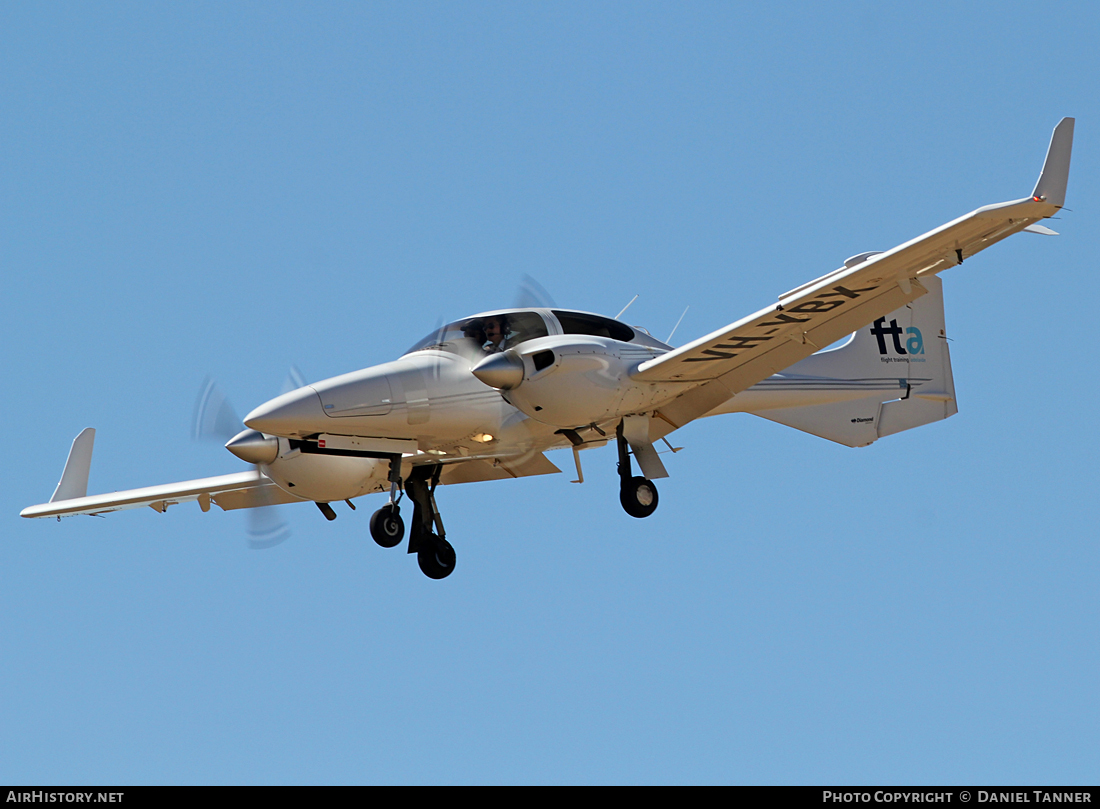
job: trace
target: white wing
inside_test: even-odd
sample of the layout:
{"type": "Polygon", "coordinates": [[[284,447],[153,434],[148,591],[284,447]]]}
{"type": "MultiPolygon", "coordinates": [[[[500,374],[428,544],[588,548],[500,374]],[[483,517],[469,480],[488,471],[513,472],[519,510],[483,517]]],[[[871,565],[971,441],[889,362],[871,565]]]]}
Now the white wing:
{"type": "Polygon", "coordinates": [[[857,255],[841,268],[780,296],[778,303],[639,366],[631,377],[640,381],[699,382],[697,386],[660,411],[667,420],[680,426],[702,415],[733,396],[926,293],[920,279],[957,265],[989,246],[1057,213],[1064,204],[1075,119],[1065,117],[1054,130],[1042,173],[1030,198],[985,206],[883,253],[857,255]]]}
{"type": "Polygon", "coordinates": [[[443,485],[494,480],[502,480],[530,476],[559,473],[560,469],[540,452],[532,452],[519,458],[488,458],[467,460],[456,463],[444,462],[440,483],[443,485]]]}
{"type": "Polygon", "coordinates": [[[78,497],[28,507],[19,512],[22,517],[33,518],[87,514],[101,514],[114,511],[149,506],[160,512],[174,504],[195,501],[205,511],[209,509],[211,501],[224,510],[255,507],[304,501],[287,493],[257,471],[239,473],[154,486],[112,493],[78,497]]]}
{"type": "MultiPolygon", "coordinates": [[[[163,513],[168,506],[186,502],[198,502],[203,511],[208,511],[212,502],[224,510],[251,508],[309,501],[288,493],[257,470],[90,496],[86,492],[95,431],[88,427],[74,441],[62,477],[50,502],[25,508],[19,514],[24,517],[34,518],[100,514],[146,506],[163,513]]],[[[432,462],[445,464],[441,484],[476,482],[556,473],[561,471],[540,452],[533,450],[525,454],[513,457],[440,458],[428,456],[432,462]]],[[[385,490],[380,483],[378,491],[385,490]]]]}

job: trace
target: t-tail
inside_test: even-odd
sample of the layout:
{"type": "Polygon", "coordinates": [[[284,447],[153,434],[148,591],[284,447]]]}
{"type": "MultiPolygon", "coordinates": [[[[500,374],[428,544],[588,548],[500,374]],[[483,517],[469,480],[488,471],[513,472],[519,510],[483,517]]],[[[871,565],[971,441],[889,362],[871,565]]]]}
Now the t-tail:
{"type": "Polygon", "coordinates": [[[957,412],[944,314],[942,281],[934,275],[919,280],[928,293],[856,332],[840,347],[822,350],[750,388],[708,414],[747,412],[849,446],[867,446],[882,437],[948,418],[957,412]]]}

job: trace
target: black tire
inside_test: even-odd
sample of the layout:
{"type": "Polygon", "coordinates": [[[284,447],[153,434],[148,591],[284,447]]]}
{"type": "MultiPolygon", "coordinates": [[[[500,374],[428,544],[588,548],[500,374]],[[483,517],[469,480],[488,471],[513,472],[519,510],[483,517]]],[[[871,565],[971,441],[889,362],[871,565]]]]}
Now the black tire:
{"type": "Polygon", "coordinates": [[[420,568],[427,577],[437,580],[445,578],[453,572],[456,560],[456,555],[452,546],[444,539],[433,535],[424,541],[417,555],[420,568]]]}
{"type": "Polygon", "coordinates": [[[400,544],[404,536],[405,527],[398,506],[387,504],[372,515],[370,522],[370,530],[372,537],[377,544],[384,548],[392,548],[400,544]]]}
{"type": "Polygon", "coordinates": [[[620,501],[625,511],[631,516],[638,518],[644,518],[650,516],[656,509],[658,505],[658,494],[656,486],[649,480],[643,477],[635,476],[622,484],[620,494],[620,501]]]}

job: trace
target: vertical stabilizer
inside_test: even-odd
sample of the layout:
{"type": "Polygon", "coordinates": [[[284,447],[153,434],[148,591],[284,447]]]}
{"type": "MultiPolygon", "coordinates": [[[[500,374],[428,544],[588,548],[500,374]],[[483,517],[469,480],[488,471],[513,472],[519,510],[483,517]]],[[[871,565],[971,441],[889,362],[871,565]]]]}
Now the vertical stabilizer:
{"type": "Polygon", "coordinates": [[[95,428],[86,428],[74,439],[62,476],[49,502],[63,501],[86,496],[95,434],[95,428]]]}
{"type": "Polygon", "coordinates": [[[820,351],[738,395],[711,413],[747,412],[849,446],[867,446],[882,437],[946,418],[956,413],[955,391],[945,330],[942,281],[933,275],[919,281],[928,293],[854,333],[841,347],[820,351]]]}

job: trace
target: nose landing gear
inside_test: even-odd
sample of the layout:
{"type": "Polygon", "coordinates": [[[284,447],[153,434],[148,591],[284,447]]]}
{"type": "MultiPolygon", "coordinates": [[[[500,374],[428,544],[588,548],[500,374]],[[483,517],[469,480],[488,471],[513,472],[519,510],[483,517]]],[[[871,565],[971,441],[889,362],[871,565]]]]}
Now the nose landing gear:
{"type": "Polygon", "coordinates": [[[390,498],[388,503],[373,514],[370,521],[370,530],[372,537],[378,545],[384,548],[394,548],[403,540],[405,527],[401,517],[398,503],[400,499],[400,456],[391,457],[389,467],[390,498]]]}
{"type": "MultiPolygon", "coordinates": [[[[455,549],[446,541],[444,528],[433,494],[442,473],[442,464],[415,466],[404,483],[404,489],[414,504],[410,531],[408,553],[415,553],[422,572],[431,579],[444,579],[453,572],[456,561],[455,549]]],[[[369,532],[376,543],[385,548],[396,547],[403,540],[405,529],[398,504],[401,484],[400,471],[401,457],[397,456],[390,459],[390,501],[372,515],[369,532]]]]}
{"type": "Polygon", "coordinates": [[[395,502],[378,509],[372,516],[370,522],[370,533],[375,542],[383,548],[394,548],[403,540],[405,526],[400,514],[400,508],[395,502]]]}

